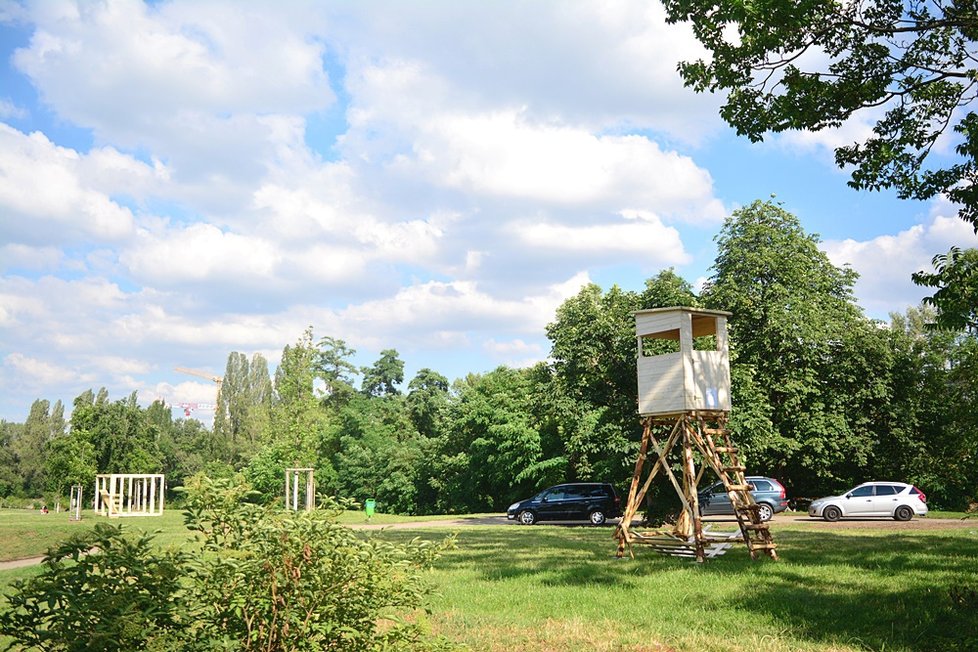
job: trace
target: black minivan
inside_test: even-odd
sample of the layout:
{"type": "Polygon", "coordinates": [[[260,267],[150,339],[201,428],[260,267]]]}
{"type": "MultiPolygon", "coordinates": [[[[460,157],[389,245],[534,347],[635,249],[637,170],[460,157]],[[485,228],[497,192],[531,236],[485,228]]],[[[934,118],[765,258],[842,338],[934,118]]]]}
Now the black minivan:
{"type": "Polygon", "coordinates": [[[574,520],[586,520],[595,525],[601,525],[609,518],[614,518],[620,516],[620,500],[613,486],[608,483],[567,483],[545,489],[532,498],[517,502],[510,506],[507,511],[507,518],[524,525],[530,525],[543,520],[563,521],[574,520]]]}

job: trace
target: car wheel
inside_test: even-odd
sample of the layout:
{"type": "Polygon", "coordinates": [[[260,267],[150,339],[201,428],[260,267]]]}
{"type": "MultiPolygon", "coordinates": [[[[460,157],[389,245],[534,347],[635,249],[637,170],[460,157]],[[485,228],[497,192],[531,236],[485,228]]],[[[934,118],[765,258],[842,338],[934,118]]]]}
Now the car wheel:
{"type": "Polygon", "coordinates": [[[838,507],[834,506],[829,506],[824,509],[822,514],[823,518],[827,521],[838,521],[842,515],[841,511],[838,507]]]}
{"type": "Polygon", "coordinates": [[[769,521],[773,518],[774,512],[771,506],[765,503],[758,503],[758,513],[759,519],[763,522],[769,521]]]}
{"type": "Polygon", "coordinates": [[[908,521],[912,519],[913,514],[913,510],[909,507],[904,505],[897,508],[894,514],[894,519],[898,521],[908,521]]]}
{"type": "Polygon", "coordinates": [[[599,510],[595,510],[590,513],[589,519],[592,525],[601,525],[605,523],[606,518],[604,513],[599,510]]]}
{"type": "Polygon", "coordinates": [[[533,525],[536,521],[536,517],[534,513],[527,510],[525,510],[519,513],[518,518],[519,523],[526,525],[533,525]]]}

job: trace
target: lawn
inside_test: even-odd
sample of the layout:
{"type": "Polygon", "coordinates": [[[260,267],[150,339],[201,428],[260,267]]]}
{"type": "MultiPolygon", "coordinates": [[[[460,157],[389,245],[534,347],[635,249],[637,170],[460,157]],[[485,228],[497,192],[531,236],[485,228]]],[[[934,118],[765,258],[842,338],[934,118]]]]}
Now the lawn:
{"type": "MultiPolygon", "coordinates": [[[[781,560],[752,562],[743,548],[733,548],[725,557],[700,565],[638,549],[635,559],[615,560],[610,528],[538,526],[460,529],[457,550],[443,557],[432,576],[437,588],[432,619],[438,631],[479,651],[603,650],[649,652],[692,650],[757,651],[978,650],[978,604],[955,607],[951,591],[955,587],[978,589],[978,529],[898,533],[883,522],[880,529],[848,531],[843,523],[829,531],[780,526],[775,533],[781,560]]],[[[437,537],[445,531],[386,531],[386,538],[437,537]]]]}
{"type": "MultiPolygon", "coordinates": [[[[978,589],[978,519],[971,528],[907,530],[888,520],[876,527],[848,528],[845,523],[816,528],[788,523],[774,528],[781,561],[751,561],[743,547],[734,547],[724,557],[701,565],[636,549],[636,559],[615,559],[611,527],[508,526],[443,527],[387,530],[363,534],[402,541],[416,537],[435,540],[458,532],[458,548],[444,554],[430,575],[435,591],[430,620],[434,630],[475,650],[492,652],[580,650],[644,652],[711,650],[764,652],[884,650],[890,652],[977,649],[978,609],[974,596],[956,599],[959,587],[978,589]]],[[[4,509],[0,513],[0,549],[6,558],[9,546],[31,552],[44,539],[96,522],[87,516],[81,524],[70,524],[60,515],[19,514],[15,519],[4,509]]],[[[181,515],[175,510],[161,517],[126,521],[128,527],[163,530],[161,542],[176,543],[185,537],[181,515]]],[[[0,572],[0,591],[15,578],[37,573],[37,567],[0,572]]],[[[364,524],[363,513],[349,513],[342,520],[364,524]]]]}

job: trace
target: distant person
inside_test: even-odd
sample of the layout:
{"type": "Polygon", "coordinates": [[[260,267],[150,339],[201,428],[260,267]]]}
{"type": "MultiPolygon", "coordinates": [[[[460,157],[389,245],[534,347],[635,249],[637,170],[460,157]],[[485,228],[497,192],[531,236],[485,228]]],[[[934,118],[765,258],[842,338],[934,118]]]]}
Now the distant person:
{"type": "Polygon", "coordinates": [[[44,505],[43,507],[42,505],[41,512],[44,514],[50,513],[46,505],[44,505]]]}

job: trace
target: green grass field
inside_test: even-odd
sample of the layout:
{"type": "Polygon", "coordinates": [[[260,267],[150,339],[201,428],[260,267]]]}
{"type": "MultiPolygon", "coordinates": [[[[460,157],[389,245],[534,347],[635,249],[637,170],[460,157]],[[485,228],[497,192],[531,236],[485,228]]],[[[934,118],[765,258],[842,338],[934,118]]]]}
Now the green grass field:
{"type": "MultiPolygon", "coordinates": [[[[701,565],[636,549],[636,559],[615,559],[611,528],[539,526],[405,528],[366,534],[400,541],[416,537],[435,540],[457,531],[458,547],[441,557],[430,577],[435,589],[430,620],[434,630],[477,651],[538,651],[579,650],[649,652],[714,650],[731,651],[865,651],[975,650],[978,627],[978,605],[955,603],[955,588],[978,589],[978,521],[973,526],[953,529],[902,530],[887,521],[870,528],[848,529],[845,523],[815,529],[801,524],[779,524],[774,530],[781,561],[751,561],[743,547],[734,547],[724,557],[701,565]]],[[[7,558],[9,549],[34,550],[41,540],[77,528],[79,524],[43,522],[45,515],[14,518],[4,509],[0,513],[0,549],[7,558]]],[[[126,521],[128,526],[162,531],[161,542],[176,543],[185,537],[179,512],[160,517],[126,521]]],[[[36,568],[0,571],[0,591],[14,579],[37,572],[36,568]]],[[[364,523],[362,512],[343,515],[347,522],[364,523]]]]}

